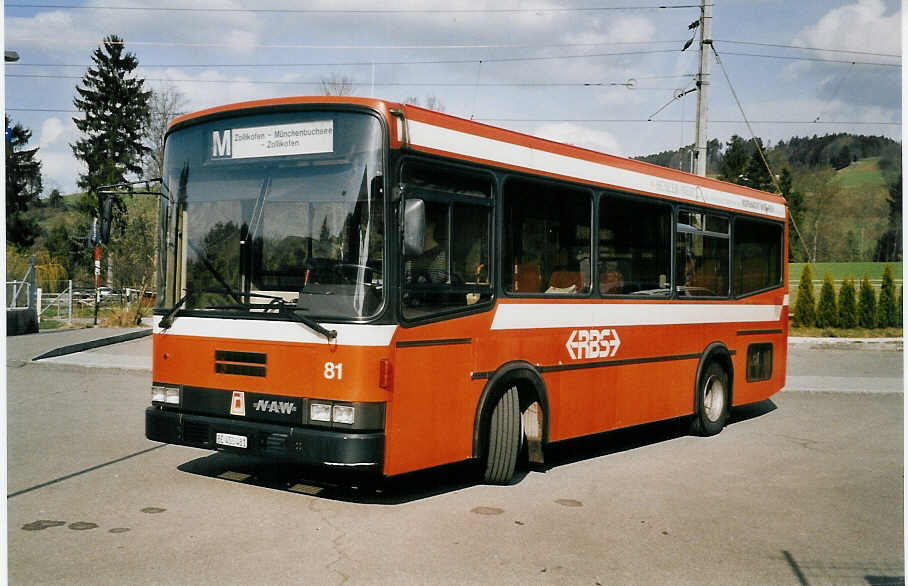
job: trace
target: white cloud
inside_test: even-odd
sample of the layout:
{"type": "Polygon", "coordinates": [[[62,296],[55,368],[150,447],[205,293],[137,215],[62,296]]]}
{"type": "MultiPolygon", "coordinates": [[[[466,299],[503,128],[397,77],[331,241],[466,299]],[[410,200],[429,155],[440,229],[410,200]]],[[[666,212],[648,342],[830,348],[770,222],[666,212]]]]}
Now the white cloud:
{"type": "Polygon", "coordinates": [[[615,155],[621,155],[623,152],[617,139],[611,134],[607,132],[594,130],[571,123],[551,123],[538,127],[533,134],[537,137],[615,155]]]}
{"type": "Polygon", "coordinates": [[[854,4],[848,5],[833,9],[821,18],[817,24],[805,28],[795,39],[794,44],[816,47],[896,54],[901,54],[901,15],[899,10],[887,15],[885,6],[882,0],[859,0],[854,4]]]}
{"type": "Polygon", "coordinates": [[[48,151],[40,150],[38,156],[42,163],[42,177],[46,193],[55,187],[59,188],[64,193],[71,193],[76,191],[76,183],[79,174],[85,172],[84,165],[73,157],[72,153],[67,146],[65,151],[48,151]]]}
{"type": "Polygon", "coordinates": [[[40,148],[45,149],[54,143],[63,135],[65,128],[63,123],[58,117],[52,117],[47,119],[42,123],[39,144],[40,148]]]}

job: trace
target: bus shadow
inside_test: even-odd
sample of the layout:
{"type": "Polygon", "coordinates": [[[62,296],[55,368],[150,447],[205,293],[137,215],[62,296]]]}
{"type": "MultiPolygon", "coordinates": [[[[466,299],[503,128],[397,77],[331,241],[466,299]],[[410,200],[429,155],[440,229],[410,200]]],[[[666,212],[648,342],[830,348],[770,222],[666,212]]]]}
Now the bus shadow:
{"type": "MultiPolygon", "coordinates": [[[[387,479],[356,473],[345,473],[323,468],[306,468],[273,459],[242,456],[221,451],[178,465],[178,470],[190,474],[331,500],[370,505],[398,505],[468,489],[481,483],[481,470],[476,463],[469,462],[452,464],[387,479]]],[[[512,484],[518,484],[531,473],[546,473],[561,466],[636,449],[687,436],[690,431],[690,418],[678,418],[556,443],[545,447],[545,465],[535,465],[519,470],[512,484]]],[[[778,407],[769,399],[761,402],[732,409],[728,425],[735,425],[766,415],[778,407]]]]}
{"type": "MultiPolygon", "coordinates": [[[[555,443],[547,447],[545,453],[546,464],[544,470],[551,469],[581,461],[628,451],[688,436],[691,431],[691,421],[689,416],[670,420],[656,422],[555,443]]],[[[768,399],[757,403],[732,408],[726,425],[731,426],[763,416],[777,409],[775,403],[768,399]]]]}
{"type": "Polygon", "coordinates": [[[470,462],[457,463],[386,479],[361,473],[345,473],[319,467],[305,467],[283,461],[265,458],[243,456],[222,452],[217,452],[210,455],[192,460],[176,467],[182,472],[211,478],[326,499],[362,504],[387,505],[398,505],[468,488],[479,484],[481,476],[478,466],[470,462]]]}

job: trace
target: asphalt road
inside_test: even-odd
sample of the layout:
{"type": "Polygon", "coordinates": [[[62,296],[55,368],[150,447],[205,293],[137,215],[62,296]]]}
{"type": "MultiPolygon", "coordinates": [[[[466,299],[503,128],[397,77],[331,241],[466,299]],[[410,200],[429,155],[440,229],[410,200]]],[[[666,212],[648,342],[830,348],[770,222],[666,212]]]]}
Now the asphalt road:
{"type": "Polygon", "coordinates": [[[495,487],[473,483],[472,469],[462,465],[406,476],[375,489],[313,481],[307,474],[220,454],[145,441],[143,411],[148,402],[150,375],[142,358],[151,351],[148,338],[35,363],[27,361],[60,333],[8,338],[8,537],[10,583],[271,583],[736,584],[904,584],[902,346],[792,346],[787,389],[764,403],[735,410],[733,422],[715,438],[690,437],[674,421],[557,445],[546,451],[547,468],[526,472],[513,486],[495,487]]]}

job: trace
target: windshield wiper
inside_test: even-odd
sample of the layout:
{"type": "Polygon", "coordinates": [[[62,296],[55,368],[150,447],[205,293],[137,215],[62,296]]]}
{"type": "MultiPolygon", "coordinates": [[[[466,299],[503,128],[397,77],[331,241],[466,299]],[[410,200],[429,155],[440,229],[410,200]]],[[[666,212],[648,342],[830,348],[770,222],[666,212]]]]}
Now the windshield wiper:
{"type": "Polygon", "coordinates": [[[224,289],[225,292],[239,304],[243,303],[240,298],[243,295],[240,293],[239,297],[226,281],[220,274],[207,257],[207,255],[203,253],[187,238],[186,242],[191,249],[195,252],[212,275],[224,289]]]}
{"type": "Polygon", "coordinates": [[[329,330],[310,317],[301,315],[295,312],[306,309],[286,302],[280,297],[262,294],[250,293],[254,296],[259,296],[273,300],[267,304],[242,304],[216,305],[208,306],[207,309],[241,310],[248,311],[259,309],[266,311],[276,309],[280,315],[287,315],[296,321],[305,325],[330,340],[336,339],[337,335],[336,330],[329,330]]]}
{"type": "Polygon", "coordinates": [[[325,337],[330,341],[336,339],[337,335],[337,331],[327,329],[312,318],[295,313],[303,309],[292,305],[281,304],[277,306],[280,313],[288,315],[298,322],[303,324],[325,337]]]}
{"type": "Polygon", "coordinates": [[[172,325],[175,315],[183,306],[188,301],[192,294],[191,292],[188,292],[160,319],[159,326],[164,329],[169,329],[172,325]]]}

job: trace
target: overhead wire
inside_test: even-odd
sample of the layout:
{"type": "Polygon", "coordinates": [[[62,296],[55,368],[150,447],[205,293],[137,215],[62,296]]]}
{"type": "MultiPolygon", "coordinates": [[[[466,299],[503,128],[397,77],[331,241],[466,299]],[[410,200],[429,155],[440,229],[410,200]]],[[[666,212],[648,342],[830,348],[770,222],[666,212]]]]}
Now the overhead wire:
{"type": "MultiPolygon", "coordinates": [[[[690,120],[668,119],[620,118],[518,118],[496,117],[477,117],[473,119],[478,122],[491,123],[552,123],[557,122],[580,123],[650,123],[681,124],[690,123],[690,120]]],[[[837,126],[845,125],[882,126],[902,126],[900,121],[868,121],[822,121],[820,125],[837,126]]],[[[83,111],[64,108],[43,108],[7,107],[5,111],[70,113],[77,114],[83,111]]],[[[751,120],[750,124],[773,125],[809,125],[814,123],[809,120],[751,120]]],[[[709,124],[743,124],[742,120],[711,120],[709,124]]]]}
{"type": "MultiPolygon", "coordinates": [[[[750,133],[757,152],[765,166],[778,195],[785,197],[775,174],[763,151],[762,144],[757,138],[748,119],[743,107],[726,69],[713,42],[710,45],[716,61],[719,65],[728,84],[729,88],[750,133]]],[[[793,216],[789,213],[789,219],[795,229],[797,235],[805,250],[806,258],[810,258],[809,250],[801,234],[796,221],[793,216]]]]}
{"type": "Polygon", "coordinates": [[[5,8],[21,8],[67,10],[93,10],[163,12],[220,13],[277,14],[432,14],[440,13],[451,14],[486,14],[555,13],[583,13],[609,11],[631,11],[700,8],[699,4],[670,5],[666,4],[644,5],[572,7],[504,8],[354,8],[347,9],[339,8],[245,8],[189,7],[135,6],[100,5],[78,5],[19,3],[6,3],[5,8]]]}
{"type": "Polygon", "coordinates": [[[837,96],[839,91],[843,84],[845,79],[847,78],[854,68],[854,63],[852,63],[852,66],[847,70],[845,74],[841,76],[837,85],[830,98],[829,98],[817,117],[815,118],[814,122],[819,122],[822,117],[825,113],[828,108],[837,96]]]}
{"type": "Polygon", "coordinates": [[[901,54],[893,54],[868,51],[845,49],[838,49],[814,47],[760,42],[714,39],[714,42],[732,44],[782,48],[809,51],[855,54],[886,57],[901,58],[901,54]]]}
{"type": "MultiPolygon", "coordinates": [[[[372,85],[376,87],[526,87],[608,87],[629,86],[628,82],[484,82],[480,83],[477,78],[477,82],[424,81],[420,82],[379,82],[351,80],[351,85],[372,85]]],[[[252,79],[192,79],[166,78],[155,78],[145,77],[142,81],[151,82],[225,84],[291,85],[321,86],[322,81],[308,81],[286,80],[281,81],[252,79]]],[[[26,74],[6,74],[11,78],[60,79],[83,79],[78,75],[26,74]]],[[[649,91],[666,91],[673,88],[658,87],[660,88],[634,88],[634,90],[649,91]]]]}

